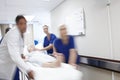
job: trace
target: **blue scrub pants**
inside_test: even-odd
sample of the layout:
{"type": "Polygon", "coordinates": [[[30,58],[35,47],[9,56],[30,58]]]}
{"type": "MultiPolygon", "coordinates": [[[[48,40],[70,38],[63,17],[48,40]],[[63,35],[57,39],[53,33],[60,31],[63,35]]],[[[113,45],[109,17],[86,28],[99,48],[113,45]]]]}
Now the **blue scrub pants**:
{"type": "Polygon", "coordinates": [[[19,77],[19,69],[17,67],[16,70],[15,75],[13,80],[20,80],[19,77]]]}

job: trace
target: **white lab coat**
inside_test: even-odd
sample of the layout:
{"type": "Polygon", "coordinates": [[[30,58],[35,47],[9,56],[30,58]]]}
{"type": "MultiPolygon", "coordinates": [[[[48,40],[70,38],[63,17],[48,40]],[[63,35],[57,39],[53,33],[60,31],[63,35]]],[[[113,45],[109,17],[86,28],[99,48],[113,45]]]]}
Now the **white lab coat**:
{"type": "Polygon", "coordinates": [[[0,79],[11,80],[12,80],[16,67],[16,66],[25,71],[25,72],[30,70],[30,67],[25,63],[21,57],[22,52],[23,54],[23,49],[24,45],[23,40],[19,31],[17,27],[16,27],[12,29],[5,35],[5,36],[0,46],[0,79]]]}

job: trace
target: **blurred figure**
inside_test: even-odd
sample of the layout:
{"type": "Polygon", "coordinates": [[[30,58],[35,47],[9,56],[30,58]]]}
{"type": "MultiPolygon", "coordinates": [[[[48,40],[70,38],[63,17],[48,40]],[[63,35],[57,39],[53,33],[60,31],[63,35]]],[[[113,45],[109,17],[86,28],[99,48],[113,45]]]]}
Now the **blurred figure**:
{"type": "Polygon", "coordinates": [[[17,27],[12,28],[4,37],[2,42],[0,46],[0,80],[13,80],[14,73],[16,68],[16,66],[21,69],[25,71],[32,80],[34,78],[33,74],[34,75],[32,70],[31,69],[24,61],[21,56],[23,52],[24,44],[23,33],[26,32],[27,24],[26,26],[27,22],[24,16],[20,15],[19,14],[16,18],[16,21],[15,19],[17,27]]]}
{"type": "Polygon", "coordinates": [[[3,39],[3,37],[1,37],[0,40],[0,45],[3,39]]]}
{"type": "Polygon", "coordinates": [[[48,55],[49,54],[52,54],[53,52],[53,42],[55,41],[56,37],[54,34],[49,32],[48,27],[49,26],[45,25],[43,27],[44,32],[46,35],[44,39],[44,43],[43,44],[44,48],[39,50],[42,50],[40,51],[47,50],[48,55]]]}
{"type": "Polygon", "coordinates": [[[5,34],[12,28],[7,27],[9,28],[6,28],[5,33],[5,34]]]}
{"type": "MultiPolygon", "coordinates": [[[[5,34],[12,28],[7,27],[9,28],[7,28],[6,27],[5,34]]],[[[1,40],[0,41],[0,45],[3,39],[3,36],[1,40]]]]}
{"type": "Polygon", "coordinates": [[[77,53],[75,49],[74,39],[73,36],[69,35],[67,35],[67,30],[66,25],[61,25],[59,30],[60,32],[60,38],[56,39],[54,43],[54,55],[62,55],[62,58],[61,58],[63,62],[70,64],[74,66],[76,66],[76,61],[77,63],[76,59],[77,61],[77,53]]]}

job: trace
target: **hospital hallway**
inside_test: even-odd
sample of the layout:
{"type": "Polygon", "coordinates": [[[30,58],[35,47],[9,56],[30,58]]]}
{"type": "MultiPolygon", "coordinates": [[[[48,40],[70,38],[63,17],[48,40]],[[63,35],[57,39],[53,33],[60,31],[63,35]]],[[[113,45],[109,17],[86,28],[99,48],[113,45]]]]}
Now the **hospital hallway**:
{"type": "MultiPolygon", "coordinates": [[[[15,19],[17,15],[21,15],[25,17],[21,17],[27,20],[27,29],[25,33],[24,34],[24,39],[22,35],[24,46],[23,53],[19,53],[22,55],[23,54],[27,56],[27,58],[31,58],[31,60],[23,60],[32,68],[30,69],[35,68],[36,65],[38,67],[32,71],[36,70],[35,80],[43,79],[44,80],[48,80],[59,78],[56,80],[77,80],[75,79],[84,80],[120,80],[120,0],[0,0],[0,46],[1,46],[2,40],[4,44],[6,38],[4,39],[5,36],[7,36],[12,29],[18,25],[15,19]],[[37,65],[40,65],[45,62],[51,63],[58,60],[59,63],[60,59],[66,60],[65,63],[61,63],[61,67],[56,61],[55,68],[56,69],[43,68],[43,69],[39,66],[37,65]],[[71,64],[67,64],[73,61],[75,63],[73,59],[76,58],[78,63],[77,65],[71,64]],[[73,57],[68,57],[72,52],[74,53],[78,53],[77,58],[73,55],[73,57]],[[62,42],[63,39],[64,41],[64,36],[68,36],[67,38],[63,43],[62,42]],[[49,45],[51,49],[47,49],[46,44],[47,46],[49,42],[50,43],[49,45]],[[7,35],[6,31],[6,28],[10,28],[10,31],[9,30],[7,35]],[[38,56],[37,51],[38,49],[39,53],[43,53],[46,55],[39,54],[38,56]],[[34,49],[36,52],[35,54],[31,54],[32,52],[34,49]],[[45,31],[48,30],[51,36],[48,36],[48,33],[45,31]],[[51,41],[50,38],[55,39],[54,41],[51,41]],[[31,64],[29,64],[31,63],[27,61],[35,62],[31,64]],[[56,65],[60,67],[61,68],[56,68],[56,65]],[[65,44],[70,43],[70,46],[65,44]],[[62,54],[58,54],[57,55],[57,51],[60,53],[62,54]],[[79,78],[77,78],[79,73],[80,74],[79,78]],[[64,43],[67,39],[68,41],[68,42],[64,43]],[[53,55],[51,54],[47,54],[51,52],[53,55]],[[37,62],[41,60],[41,63],[37,62]],[[62,57],[63,58],[59,57],[58,56],[62,56],[62,57]],[[51,78],[54,76],[56,78],[51,78]],[[39,64],[34,64],[34,63],[38,63],[39,64]],[[53,58],[54,53],[55,55],[53,58]],[[67,53],[68,51],[69,55],[67,53]],[[62,44],[65,43],[64,45],[62,44]]],[[[29,77],[23,69],[19,68],[18,75],[15,76],[21,80],[30,80],[29,77]]],[[[2,69],[1,64],[2,62],[0,58],[0,68],[0,70],[2,69]]],[[[16,73],[14,69],[14,77],[16,73]]],[[[0,75],[4,75],[0,71],[0,75]]],[[[11,70],[11,66],[8,71],[11,70]]],[[[51,66],[54,67],[54,64],[51,66]]],[[[0,78],[0,80],[3,79],[0,77],[0,78]]],[[[14,79],[14,80],[18,80],[18,79],[14,79]]]]}

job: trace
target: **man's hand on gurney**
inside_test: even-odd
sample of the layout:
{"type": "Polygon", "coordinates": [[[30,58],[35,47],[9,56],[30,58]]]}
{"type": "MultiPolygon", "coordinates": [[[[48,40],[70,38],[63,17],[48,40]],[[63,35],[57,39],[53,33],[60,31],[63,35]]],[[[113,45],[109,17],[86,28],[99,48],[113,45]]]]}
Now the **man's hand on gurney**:
{"type": "Polygon", "coordinates": [[[21,53],[21,58],[25,60],[26,58],[23,53],[22,55],[21,53]]]}
{"type": "Polygon", "coordinates": [[[28,72],[28,75],[30,79],[34,79],[34,72],[32,70],[28,72]]]}

